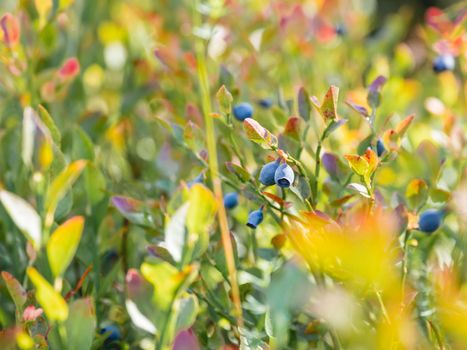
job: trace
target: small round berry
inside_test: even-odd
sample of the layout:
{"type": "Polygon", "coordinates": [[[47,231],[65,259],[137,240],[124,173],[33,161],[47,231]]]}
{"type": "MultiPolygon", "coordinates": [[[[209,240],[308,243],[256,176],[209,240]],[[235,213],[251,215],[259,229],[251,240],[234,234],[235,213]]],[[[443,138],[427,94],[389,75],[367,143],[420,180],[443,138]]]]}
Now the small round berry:
{"type": "Polygon", "coordinates": [[[247,226],[253,229],[256,229],[259,224],[263,221],[263,212],[261,207],[260,209],[250,212],[248,219],[247,226]]]}
{"type": "Polygon", "coordinates": [[[279,187],[286,188],[290,187],[294,180],[294,172],[293,170],[288,164],[284,163],[279,166],[276,171],[275,174],[274,178],[275,182],[279,187]]]}
{"type": "Polygon", "coordinates": [[[253,109],[252,105],[246,102],[245,102],[238,104],[233,107],[233,112],[234,116],[237,120],[242,121],[246,119],[247,118],[251,118],[253,114],[253,109]]]}
{"type": "Polygon", "coordinates": [[[118,327],[114,325],[108,325],[108,326],[101,328],[99,332],[102,335],[106,336],[105,343],[106,344],[108,344],[117,341],[121,339],[121,335],[120,331],[118,327]]]}
{"type": "Polygon", "coordinates": [[[440,73],[446,71],[451,71],[454,69],[455,65],[455,60],[453,56],[451,55],[440,55],[435,58],[433,62],[433,69],[435,73],[440,73]]]}
{"type": "Polygon", "coordinates": [[[223,200],[224,206],[227,209],[231,209],[235,208],[238,204],[238,194],[235,192],[230,192],[225,195],[223,200]]]}
{"type": "Polygon", "coordinates": [[[338,25],[336,25],[335,29],[335,33],[339,36],[343,36],[345,35],[347,31],[344,25],[340,24],[338,25]]]}
{"type": "Polygon", "coordinates": [[[380,157],[381,157],[381,156],[386,150],[386,149],[383,143],[380,139],[378,139],[376,144],[377,156],[380,157]]]}
{"type": "Polygon", "coordinates": [[[262,108],[267,109],[271,108],[273,104],[273,101],[269,98],[263,98],[258,100],[258,103],[262,108]]]}
{"type": "Polygon", "coordinates": [[[273,161],[264,165],[260,171],[259,180],[262,184],[266,186],[270,186],[275,184],[275,173],[280,164],[279,161],[273,161]]]}
{"type": "Polygon", "coordinates": [[[188,188],[190,188],[194,185],[198,183],[204,183],[204,177],[205,179],[204,173],[200,173],[199,175],[192,180],[187,183],[188,188]]]}
{"type": "Polygon", "coordinates": [[[440,226],[442,222],[443,214],[441,211],[433,209],[429,209],[425,211],[420,215],[418,224],[419,226],[419,230],[426,233],[431,233],[437,230],[440,226]]]}

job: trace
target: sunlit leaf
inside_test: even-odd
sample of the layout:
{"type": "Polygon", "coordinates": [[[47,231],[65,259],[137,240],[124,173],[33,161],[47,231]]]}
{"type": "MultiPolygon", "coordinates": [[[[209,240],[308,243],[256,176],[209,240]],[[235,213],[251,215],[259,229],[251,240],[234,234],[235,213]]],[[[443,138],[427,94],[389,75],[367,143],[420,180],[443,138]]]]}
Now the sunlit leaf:
{"type": "Polygon", "coordinates": [[[38,108],[39,112],[39,116],[42,121],[49,130],[53,141],[57,146],[61,146],[61,135],[53,119],[47,110],[41,105],[39,105],[38,108]]]}
{"type": "Polygon", "coordinates": [[[21,153],[23,161],[26,166],[31,166],[34,148],[35,126],[32,114],[34,113],[31,107],[26,107],[23,114],[23,118],[22,141],[22,153],[21,153]]]}
{"type": "Polygon", "coordinates": [[[189,205],[186,220],[186,225],[191,236],[189,240],[193,242],[199,239],[201,235],[206,235],[209,228],[213,223],[217,209],[217,204],[213,193],[208,188],[201,184],[196,184],[190,189],[189,198],[189,205]]]}
{"type": "Polygon", "coordinates": [[[68,318],[69,310],[68,306],[63,298],[47,281],[44,277],[42,277],[36,269],[32,267],[28,267],[27,274],[30,279],[34,285],[36,289],[36,299],[43,309],[46,315],[50,320],[55,321],[63,321],[68,318]]]}
{"type": "Polygon", "coordinates": [[[141,272],[145,279],[151,283],[154,287],[154,302],[159,309],[166,310],[170,307],[173,300],[191,283],[198,272],[198,265],[190,265],[186,266],[180,271],[173,266],[166,262],[158,260],[159,261],[148,263],[143,263],[141,266],[141,272]]]}
{"type": "Polygon", "coordinates": [[[405,194],[407,198],[412,209],[416,209],[422,206],[426,201],[428,197],[428,187],[425,181],[421,179],[412,179],[407,186],[405,194]]]}
{"type": "Polygon", "coordinates": [[[244,128],[247,136],[250,140],[260,145],[264,148],[269,148],[277,146],[277,138],[273,135],[265,128],[262,126],[255,120],[251,118],[246,118],[243,123],[244,128]]]}
{"type": "Polygon", "coordinates": [[[0,200],[13,221],[20,230],[33,245],[37,251],[41,245],[41,219],[33,207],[27,202],[18,196],[10,192],[4,190],[0,190],[0,200]]]}
{"type": "Polygon", "coordinates": [[[414,118],[414,115],[410,115],[404,119],[396,126],[395,130],[399,137],[402,137],[405,133],[410,125],[414,118]]]}
{"type": "Polygon", "coordinates": [[[156,328],[152,322],[144,315],[140,311],[135,303],[129,299],[127,299],[125,303],[128,314],[129,315],[131,320],[135,326],[151,334],[156,334],[156,328]]]}
{"type": "Polygon", "coordinates": [[[369,166],[368,162],[364,157],[357,155],[344,155],[344,158],[348,160],[349,165],[354,172],[359,175],[362,176],[366,174],[369,168],[369,166]]]}
{"type": "Polygon", "coordinates": [[[74,256],[78,247],[81,237],[84,224],[84,217],[80,216],[75,216],[58,227],[52,234],[47,244],[47,254],[49,263],[52,271],[55,277],[63,275],[74,256]]]}
{"type": "Polygon", "coordinates": [[[224,114],[229,114],[231,111],[231,105],[233,101],[233,99],[232,95],[227,89],[224,85],[222,85],[216,94],[216,98],[220,108],[220,111],[224,114]]]}
{"type": "Polygon", "coordinates": [[[169,251],[173,259],[178,262],[182,259],[183,252],[186,242],[186,228],[185,230],[186,219],[189,207],[189,203],[185,203],[170,217],[166,225],[165,230],[165,241],[167,250],[169,251]]]}
{"type": "Polygon", "coordinates": [[[39,28],[43,28],[46,24],[47,22],[47,18],[49,14],[52,9],[53,4],[53,0],[34,0],[37,12],[39,15],[39,28]]]}
{"type": "Polygon", "coordinates": [[[66,193],[71,187],[77,179],[88,162],[84,160],[78,160],[72,163],[59,174],[53,181],[49,187],[46,196],[45,204],[46,212],[46,226],[50,227],[53,221],[55,211],[60,200],[64,197],[66,193]]]}
{"type": "Polygon", "coordinates": [[[327,92],[325,96],[322,104],[320,108],[322,114],[325,120],[332,120],[337,119],[337,101],[339,92],[339,88],[335,86],[331,86],[327,92]]]}

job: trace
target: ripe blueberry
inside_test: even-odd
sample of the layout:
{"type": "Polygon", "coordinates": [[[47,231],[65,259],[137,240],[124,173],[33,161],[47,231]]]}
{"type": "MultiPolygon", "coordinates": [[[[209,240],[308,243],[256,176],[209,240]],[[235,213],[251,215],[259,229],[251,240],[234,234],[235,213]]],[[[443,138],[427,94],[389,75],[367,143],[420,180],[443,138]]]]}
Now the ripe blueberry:
{"type": "Polygon", "coordinates": [[[231,209],[235,208],[238,204],[238,194],[235,192],[230,192],[225,195],[223,200],[224,206],[227,209],[231,209]]]}
{"type": "Polygon", "coordinates": [[[380,139],[378,139],[376,144],[377,156],[380,157],[381,157],[381,156],[386,150],[386,149],[383,143],[380,139]]]}
{"type": "Polygon", "coordinates": [[[437,230],[440,226],[442,222],[443,214],[441,211],[433,209],[429,209],[425,211],[420,215],[418,224],[419,226],[419,230],[423,232],[430,233],[431,233],[437,230]]]}
{"type": "Polygon", "coordinates": [[[269,98],[263,98],[259,100],[258,99],[258,104],[263,108],[265,109],[269,109],[273,104],[272,100],[269,98]]]}
{"type": "Polygon", "coordinates": [[[275,182],[279,187],[286,188],[290,187],[294,180],[294,172],[293,170],[288,164],[284,163],[279,166],[275,172],[274,178],[275,182]]]}
{"type": "Polygon", "coordinates": [[[267,163],[263,166],[260,172],[259,179],[259,180],[262,184],[266,186],[270,186],[275,184],[275,173],[280,164],[279,161],[275,161],[267,163]]]}
{"type": "Polygon", "coordinates": [[[253,114],[253,109],[252,105],[246,102],[245,102],[238,104],[233,107],[233,112],[234,116],[237,120],[242,121],[246,119],[247,118],[251,118],[253,114]]]}
{"type": "Polygon", "coordinates": [[[440,73],[449,70],[453,70],[455,66],[455,60],[453,56],[451,55],[440,55],[435,58],[433,62],[433,69],[435,73],[440,73]]]}
{"type": "Polygon", "coordinates": [[[121,335],[120,331],[118,327],[114,325],[109,325],[100,329],[99,333],[107,337],[104,343],[107,344],[117,341],[121,339],[121,335]]]}
{"type": "Polygon", "coordinates": [[[259,224],[263,221],[263,212],[261,207],[260,209],[250,212],[248,219],[247,226],[253,229],[256,229],[259,224]]]}
{"type": "Polygon", "coordinates": [[[187,183],[188,188],[191,188],[194,184],[199,183],[201,183],[201,185],[204,181],[204,173],[200,173],[199,175],[192,180],[187,183]]]}

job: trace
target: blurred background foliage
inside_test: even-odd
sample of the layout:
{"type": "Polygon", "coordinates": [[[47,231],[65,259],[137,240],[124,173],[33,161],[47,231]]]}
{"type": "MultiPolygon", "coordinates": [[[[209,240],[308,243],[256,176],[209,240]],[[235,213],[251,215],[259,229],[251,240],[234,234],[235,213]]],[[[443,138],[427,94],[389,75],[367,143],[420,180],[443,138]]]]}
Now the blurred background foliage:
{"type": "Polygon", "coordinates": [[[467,111],[465,1],[430,1],[318,0],[314,1],[56,0],[3,0],[0,5],[1,23],[0,76],[0,270],[5,272],[0,287],[0,344],[2,348],[71,349],[110,348],[133,349],[309,349],[464,349],[467,343],[465,246],[467,189],[466,170],[466,115],[467,111]],[[216,213],[220,204],[211,189],[205,116],[214,120],[222,190],[239,194],[239,205],[227,213],[243,310],[243,324],[235,313],[233,287],[216,213]],[[264,188],[257,180],[262,165],[277,158],[289,159],[297,178],[287,195],[283,188],[264,188]],[[388,151],[371,174],[371,187],[365,189],[347,155],[364,155],[368,147],[374,149],[379,138],[388,151]],[[331,85],[340,87],[335,119],[343,121],[322,138],[329,121],[312,108],[309,95],[321,102],[331,85]],[[442,227],[431,236],[419,230],[419,214],[428,207],[447,211],[442,227]],[[230,120],[230,106],[243,101],[251,103],[258,126],[230,120]],[[276,136],[278,145],[251,143],[251,125],[276,136]],[[212,111],[202,111],[201,65],[206,69],[212,111]],[[454,57],[455,67],[436,75],[432,62],[441,54],[454,57]],[[254,231],[245,226],[250,212],[260,207],[265,221],[254,231]],[[224,111],[218,92],[222,85],[232,97],[224,111]],[[402,129],[394,142],[387,131],[402,129]],[[368,195],[377,207],[368,211],[368,195]],[[199,50],[207,63],[200,64],[199,50]]]}

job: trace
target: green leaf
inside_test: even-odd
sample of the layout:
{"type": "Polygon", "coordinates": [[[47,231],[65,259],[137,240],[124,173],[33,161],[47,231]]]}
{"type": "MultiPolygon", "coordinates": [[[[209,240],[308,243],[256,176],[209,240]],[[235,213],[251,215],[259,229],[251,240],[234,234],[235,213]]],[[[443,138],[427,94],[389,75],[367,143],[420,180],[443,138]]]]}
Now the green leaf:
{"type": "MultiPolygon", "coordinates": [[[[213,193],[208,188],[201,184],[196,184],[190,189],[189,196],[189,204],[186,219],[186,224],[189,234],[188,241],[190,245],[198,241],[206,242],[205,246],[207,247],[208,235],[208,230],[214,221],[217,210],[217,203],[213,193]]],[[[203,252],[205,247],[202,247],[203,252]]]]}
{"type": "Polygon", "coordinates": [[[154,295],[153,300],[156,307],[160,310],[166,311],[172,306],[172,302],[192,283],[198,272],[198,265],[187,265],[180,271],[176,268],[168,263],[158,259],[149,263],[146,262],[141,265],[141,272],[145,279],[154,286],[154,295]]]}
{"type": "Polygon", "coordinates": [[[225,114],[229,114],[231,111],[231,105],[233,101],[233,98],[231,94],[224,85],[222,85],[216,94],[216,98],[220,108],[221,113],[225,114]]]}
{"type": "Polygon", "coordinates": [[[63,298],[47,281],[44,277],[42,277],[36,269],[32,267],[27,267],[27,275],[34,285],[36,289],[36,298],[39,304],[40,304],[49,320],[56,321],[63,321],[67,319],[69,314],[68,306],[63,298]]]}
{"type": "Polygon", "coordinates": [[[41,105],[39,105],[38,108],[39,112],[39,116],[42,121],[49,130],[53,141],[59,148],[61,144],[61,136],[60,132],[55,123],[53,119],[47,110],[41,105]]]}
{"type": "Polygon", "coordinates": [[[298,96],[298,109],[300,117],[307,121],[310,119],[311,105],[309,96],[306,90],[302,87],[299,89],[298,96]]]}
{"type": "Polygon", "coordinates": [[[428,187],[426,183],[423,179],[412,179],[407,186],[405,194],[411,208],[415,210],[423,206],[428,198],[428,187]]]}
{"type": "Polygon", "coordinates": [[[190,328],[194,324],[197,315],[199,311],[199,305],[197,297],[192,294],[190,294],[185,297],[178,299],[176,304],[177,314],[176,325],[176,329],[175,333],[190,328]]]}
{"type": "Polygon", "coordinates": [[[329,120],[329,119],[333,120],[337,119],[337,102],[339,90],[339,88],[335,86],[331,85],[325,96],[322,104],[320,108],[321,112],[322,115],[325,120],[329,120]]]}
{"type": "Polygon", "coordinates": [[[45,202],[46,214],[46,227],[50,227],[53,223],[55,211],[57,207],[59,201],[61,200],[77,179],[88,162],[85,160],[77,160],[72,163],[66,168],[54,179],[52,183],[49,187],[47,191],[45,202]]]}
{"type": "Polygon", "coordinates": [[[41,219],[33,207],[27,202],[18,196],[5,190],[0,190],[0,200],[13,221],[19,229],[33,245],[36,250],[39,250],[41,245],[41,219]]]}
{"type": "Polygon", "coordinates": [[[71,262],[77,250],[81,237],[84,224],[84,217],[80,216],[75,216],[58,227],[53,233],[47,243],[47,254],[49,263],[53,274],[56,277],[62,276],[71,262]]]}
{"type": "Polygon", "coordinates": [[[90,138],[83,129],[78,126],[75,126],[73,136],[73,142],[72,149],[73,159],[81,159],[94,160],[94,146],[90,138]]]}
{"type": "Polygon", "coordinates": [[[145,211],[144,203],[138,200],[129,197],[123,196],[112,196],[111,201],[112,204],[120,213],[123,216],[131,222],[135,224],[149,227],[153,226],[152,218],[145,211]]]}
{"type": "Polygon", "coordinates": [[[67,334],[67,349],[72,350],[91,350],[95,333],[96,323],[96,319],[94,307],[92,298],[84,298],[73,301],[69,306],[69,316],[65,323],[67,334]]]}
{"type": "Polygon", "coordinates": [[[228,171],[231,173],[235,174],[240,181],[245,182],[249,180],[250,179],[250,175],[247,170],[246,170],[239,165],[235,164],[231,162],[226,162],[225,165],[228,171]]]}
{"type": "Polygon", "coordinates": [[[263,148],[268,149],[277,146],[277,138],[273,135],[265,128],[262,126],[255,120],[251,118],[246,118],[243,123],[244,128],[248,139],[262,146],[263,148]]]}
{"type": "Polygon", "coordinates": [[[15,304],[17,310],[22,311],[27,299],[27,293],[17,279],[13,277],[10,273],[6,271],[2,271],[1,275],[6,285],[8,291],[15,304]]]}

